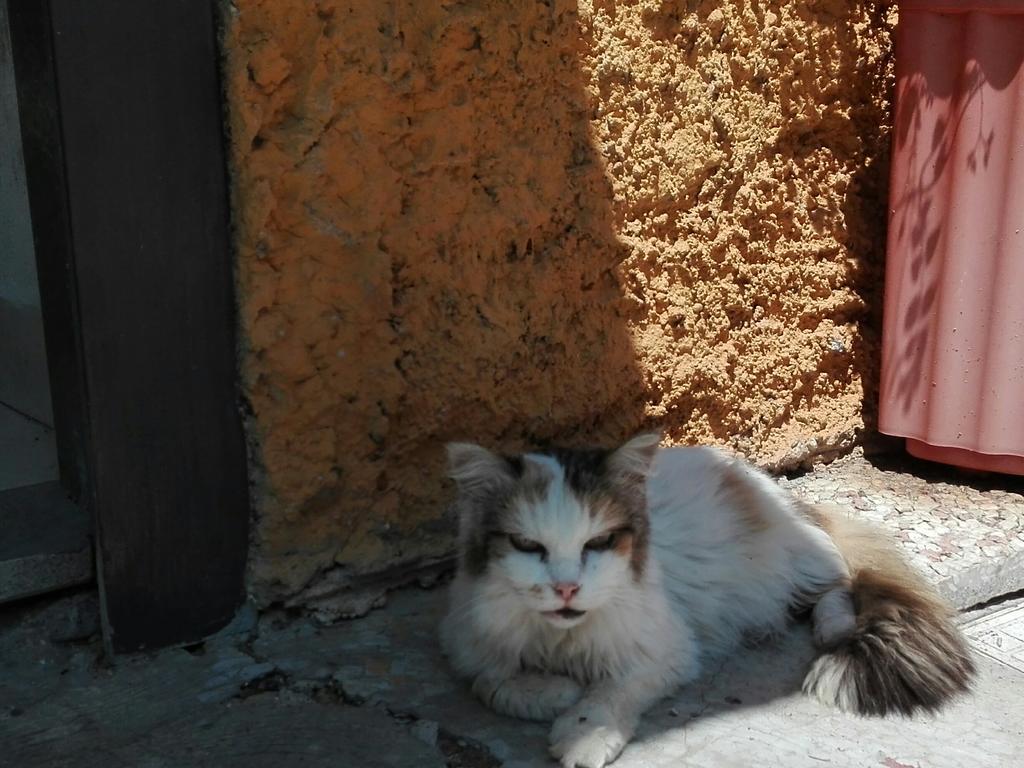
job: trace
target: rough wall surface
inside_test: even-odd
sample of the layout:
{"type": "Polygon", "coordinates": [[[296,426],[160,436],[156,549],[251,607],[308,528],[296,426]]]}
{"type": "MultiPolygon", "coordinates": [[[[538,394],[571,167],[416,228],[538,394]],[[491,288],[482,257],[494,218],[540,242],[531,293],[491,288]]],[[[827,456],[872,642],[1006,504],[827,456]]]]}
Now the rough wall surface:
{"type": "Polygon", "coordinates": [[[660,424],[671,441],[725,443],[768,466],[783,467],[850,444],[868,418],[876,356],[874,316],[884,240],[890,19],[870,3],[532,0],[351,0],[236,0],[226,13],[225,42],[243,331],[243,366],[258,487],[250,587],[259,600],[360,609],[350,593],[331,604],[333,594],[449,553],[453,526],[445,511],[441,443],[461,437],[508,449],[542,442],[614,441],[643,425],[660,424]]]}

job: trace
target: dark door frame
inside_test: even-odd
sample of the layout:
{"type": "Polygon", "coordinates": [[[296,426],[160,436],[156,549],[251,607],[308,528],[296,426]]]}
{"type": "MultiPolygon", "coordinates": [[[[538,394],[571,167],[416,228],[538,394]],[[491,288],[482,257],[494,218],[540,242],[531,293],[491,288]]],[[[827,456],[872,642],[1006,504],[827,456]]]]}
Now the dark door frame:
{"type": "Polygon", "coordinates": [[[249,517],[246,451],[239,408],[234,289],[215,5],[205,0],[120,1],[116,0],[0,0],[8,3],[26,170],[42,302],[62,481],[69,493],[89,510],[94,521],[98,578],[107,650],[126,651],[197,641],[227,623],[243,600],[249,517]]]}

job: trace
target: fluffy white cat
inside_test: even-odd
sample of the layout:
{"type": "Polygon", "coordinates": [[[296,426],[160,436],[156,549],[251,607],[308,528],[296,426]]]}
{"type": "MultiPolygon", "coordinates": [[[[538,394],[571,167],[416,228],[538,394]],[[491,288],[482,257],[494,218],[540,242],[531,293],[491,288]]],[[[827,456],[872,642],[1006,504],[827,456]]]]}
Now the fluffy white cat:
{"type": "Polygon", "coordinates": [[[552,720],[550,751],[565,767],[599,768],[614,760],[632,737],[640,715],[655,701],[700,676],[700,660],[732,651],[745,636],[769,634],[784,628],[794,611],[810,610],[815,638],[822,651],[805,679],[803,690],[843,709],[864,714],[932,710],[968,687],[975,668],[950,611],[877,533],[845,515],[828,513],[801,503],[756,469],[711,447],[659,449],[657,435],[641,435],[616,450],[551,451],[504,458],[474,444],[449,445],[449,472],[457,484],[461,556],[440,638],[454,670],[471,681],[473,691],[494,710],[525,719],[552,720]]]}

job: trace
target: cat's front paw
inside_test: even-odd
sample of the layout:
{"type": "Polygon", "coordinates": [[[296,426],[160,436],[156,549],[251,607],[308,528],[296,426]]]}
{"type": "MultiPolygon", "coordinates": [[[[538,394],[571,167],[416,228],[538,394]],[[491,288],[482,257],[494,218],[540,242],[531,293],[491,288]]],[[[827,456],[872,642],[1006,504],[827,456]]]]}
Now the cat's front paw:
{"type": "Polygon", "coordinates": [[[549,737],[550,753],[560,761],[564,768],[601,768],[617,758],[631,737],[629,729],[622,726],[606,708],[578,707],[565,713],[554,722],[549,737]]]}
{"type": "Polygon", "coordinates": [[[572,678],[560,676],[546,677],[536,694],[536,698],[539,705],[547,711],[543,719],[552,720],[559,715],[577,703],[583,695],[583,688],[572,678]]]}
{"type": "Polygon", "coordinates": [[[524,674],[503,682],[492,689],[485,689],[478,691],[490,704],[497,711],[527,720],[550,721],[578,702],[584,690],[576,681],[566,676],[535,674],[524,674]]]}

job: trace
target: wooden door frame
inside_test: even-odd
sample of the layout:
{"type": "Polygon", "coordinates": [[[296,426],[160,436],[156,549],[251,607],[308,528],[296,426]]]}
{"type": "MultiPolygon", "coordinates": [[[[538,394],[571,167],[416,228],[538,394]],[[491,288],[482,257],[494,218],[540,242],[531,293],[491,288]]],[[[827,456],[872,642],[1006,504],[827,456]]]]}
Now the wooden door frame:
{"type": "Polygon", "coordinates": [[[8,3],[25,162],[42,301],[62,483],[93,517],[105,640],[110,651],[129,651],[196,641],[228,623],[243,600],[250,511],[246,451],[239,407],[235,301],[215,5],[205,0],[120,1],[116,0],[0,0],[8,3]]]}

